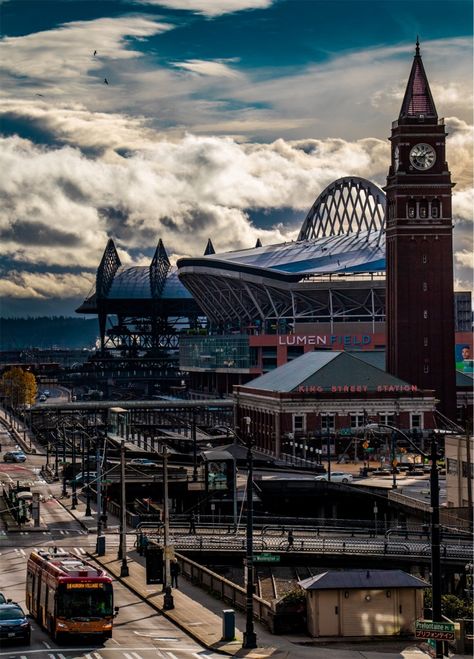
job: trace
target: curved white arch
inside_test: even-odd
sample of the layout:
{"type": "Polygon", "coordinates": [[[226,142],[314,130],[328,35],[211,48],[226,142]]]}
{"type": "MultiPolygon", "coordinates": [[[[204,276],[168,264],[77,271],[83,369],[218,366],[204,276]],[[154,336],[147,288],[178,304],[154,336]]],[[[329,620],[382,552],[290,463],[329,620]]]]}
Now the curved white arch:
{"type": "Polygon", "coordinates": [[[379,233],[379,240],[385,229],[385,210],[386,198],[384,192],[377,186],[369,180],[358,177],[344,177],[332,182],[322,191],[314,203],[303,223],[297,240],[313,240],[318,238],[348,234],[358,234],[363,231],[379,233]]]}

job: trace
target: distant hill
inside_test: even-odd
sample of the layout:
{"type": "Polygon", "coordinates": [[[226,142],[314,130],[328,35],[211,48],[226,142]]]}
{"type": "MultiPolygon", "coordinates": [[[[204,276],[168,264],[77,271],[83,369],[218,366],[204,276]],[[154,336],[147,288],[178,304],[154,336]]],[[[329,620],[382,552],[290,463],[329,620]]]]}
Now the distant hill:
{"type": "Polygon", "coordinates": [[[97,318],[88,319],[57,316],[59,317],[5,318],[0,318],[0,350],[10,350],[30,348],[39,348],[46,349],[54,347],[63,348],[94,348],[99,331],[97,318]]]}

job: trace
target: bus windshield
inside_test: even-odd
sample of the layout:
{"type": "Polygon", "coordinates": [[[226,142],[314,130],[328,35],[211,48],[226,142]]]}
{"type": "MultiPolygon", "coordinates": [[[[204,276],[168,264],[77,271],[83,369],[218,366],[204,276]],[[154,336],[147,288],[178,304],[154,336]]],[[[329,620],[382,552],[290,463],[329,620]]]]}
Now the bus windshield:
{"type": "Polygon", "coordinates": [[[95,582],[83,583],[69,583],[61,584],[58,590],[57,613],[58,617],[62,617],[70,619],[75,618],[103,617],[113,615],[113,601],[112,584],[104,582],[95,582]]]}

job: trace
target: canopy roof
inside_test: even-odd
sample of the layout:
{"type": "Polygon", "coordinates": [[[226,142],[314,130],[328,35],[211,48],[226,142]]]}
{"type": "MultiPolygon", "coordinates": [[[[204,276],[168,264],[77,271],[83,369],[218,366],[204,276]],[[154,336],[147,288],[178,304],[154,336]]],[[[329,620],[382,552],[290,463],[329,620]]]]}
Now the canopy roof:
{"type": "Polygon", "coordinates": [[[298,582],[301,587],[305,590],[361,589],[372,589],[379,588],[383,589],[394,588],[427,588],[430,584],[419,578],[411,575],[401,570],[345,570],[336,571],[329,571],[306,579],[298,582]]]}

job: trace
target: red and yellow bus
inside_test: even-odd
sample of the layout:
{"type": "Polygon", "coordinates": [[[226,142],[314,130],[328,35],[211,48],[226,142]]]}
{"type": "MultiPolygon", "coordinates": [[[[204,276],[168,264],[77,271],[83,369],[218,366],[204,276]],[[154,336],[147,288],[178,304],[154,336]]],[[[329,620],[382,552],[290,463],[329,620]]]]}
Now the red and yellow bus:
{"type": "Polygon", "coordinates": [[[104,639],[112,636],[113,619],[119,608],[114,609],[112,580],[105,571],[72,554],[63,552],[32,551],[27,563],[26,604],[31,615],[57,640],[78,635],[101,635],[104,639]]]}

